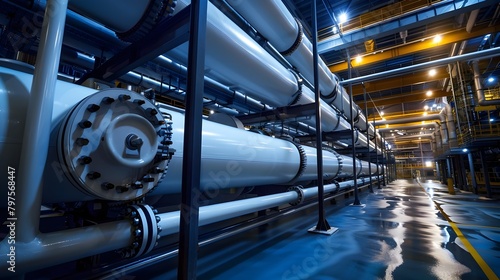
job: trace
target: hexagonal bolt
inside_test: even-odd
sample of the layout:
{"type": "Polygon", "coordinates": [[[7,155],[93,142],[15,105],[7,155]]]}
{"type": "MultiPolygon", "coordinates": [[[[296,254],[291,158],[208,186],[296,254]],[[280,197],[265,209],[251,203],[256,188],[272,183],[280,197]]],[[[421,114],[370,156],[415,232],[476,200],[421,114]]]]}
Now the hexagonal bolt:
{"type": "Polygon", "coordinates": [[[107,182],[105,182],[100,185],[105,189],[110,190],[114,188],[115,187],[114,184],[107,182]]]}
{"type": "Polygon", "coordinates": [[[159,153],[155,156],[155,162],[159,162],[163,161],[168,160],[172,157],[167,154],[163,154],[159,153]]]}
{"type": "Polygon", "coordinates": [[[98,172],[89,172],[87,175],[88,178],[92,180],[93,180],[97,179],[101,177],[101,174],[98,172]]]}
{"type": "Polygon", "coordinates": [[[165,170],[158,167],[155,167],[151,169],[150,172],[151,173],[156,174],[163,173],[165,170]]]}
{"type": "Polygon", "coordinates": [[[133,185],[132,183],[132,188],[135,189],[142,189],[143,188],[143,184],[139,183],[134,183],[133,185]]]}
{"type": "Polygon", "coordinates": [[[92,162],[92,158],[87,156],[83,156],[79,158],[78,161],[79,163],[83,165],[90,164],[92,162]]]}
{"type": "Polygon", "coordinates": [[[84,128],[82,129],[90,128],[92,126],[92,122],[91,122],[87,120],[83,120],[85,121],[80,121],[82,122],[78,123],[79,127],[84,128]]]}
{"type": "Polygon", "coordinates": [[[137,237],[139,237],[142,233],[143,232],[139,229],[137,229],[134,231],[134,235],[137,237]]]}
{"type": "Polygon", "coordinates": [[[133,101],[135,102],[133,103],[135,103],[141,106],[141,105],[145,104],[145,101],[141,99],[137,99],[133,101]]]}
{"type": "Polygon", "coordinates": [[[149,109],[146,109],[147,114],[151,116],[154,116],[158,114],[158,111],[156,109],[152,108],[147,108],[149,109]]]}
{"type": "Polygon", "coordinates": [[[155,216],[156,221],[157,223],[161,221],[161,217],[159,216],[155,216]]]}
{"type": "Polygon", "coordinates": [[[135,241],[137,242],[133,242],[132,245],[133,248],[138,248],[140,244],[138,243],[140,242],[135,241]]]}
{"type": "Polygon", "coordinates": [[[144,182],[148,182],[146,183],[153,182],[154,182],[155,179],[152,177],[143,177],[142,180],[144,182]]]}
{"type": "Polygon", "coordinates": [[[91,104],[87,106],[87,109],[88,111],[93,113],[94,112],[98,111],[100,108],[100,106],[96,104],[91,104]]]}
{"type": "Polygon", "coordinates": [[[122,94],[123,95],[119,95],[119,100],[124,101],[130,100],[131,98],[131,96],[130,95],[122,94]]]}
{"type": "Polygon", "coordinates": [[[155,214],[158,214],[158,210],[155,208],[153,210],[152,208],[152,212],[155,214]]]}
{"type": "Polygon", "coordinates": [[[75,142],[77,145],[81,146],[85,146],[89,144],[89,140],[85,138],[77,138],[75,142]]]}
{"type": "Polygon", "coordinates": [[[115,100],[114,98],[108,97],[104,97],[102,100],[103,103],[108,104],[108,105],[113,103],[115,100]]]}
{"type": "Polygon", "coordinates": [[[118,186],[117,188],[117,192],[120,193],[127,192],[129,189],[129,187],[125,186],[118,186]]]}
{"type": "Polygon", "coordinates": [[[135,150],[140,149],[143,144],[143,140],[138,136],[134,134],[129,134],[126,138],[126,144],[127,148],[131,150],[135,150]]]}
{"type": "Polygon", "coordinates": [[[131,211],[130,215],[132,218],[137,216],[138,212],[137,214],[137,211],[131,211]]]}
{"type": "Polygon", "coordinates": [[[174,142],[170,140],[164,140],[160,142],[162,143],[160,144],[166,145],[170,145],[174,142]]]}
{"type": "Polygon", "coordinates": [[[132,224],[134,225],[138,225],[140,221],[140,219],[139,218],[135,218],[132,220],[132,224]]]}
{"type": "MultiPolygon", "coordinates": [[[[158,232],[161,232],[162,230],[162,229],[159,225],[157,228],[158,232]]],[[[159,238],[158,237],[158,239],[159,239],[159,238]]]]}

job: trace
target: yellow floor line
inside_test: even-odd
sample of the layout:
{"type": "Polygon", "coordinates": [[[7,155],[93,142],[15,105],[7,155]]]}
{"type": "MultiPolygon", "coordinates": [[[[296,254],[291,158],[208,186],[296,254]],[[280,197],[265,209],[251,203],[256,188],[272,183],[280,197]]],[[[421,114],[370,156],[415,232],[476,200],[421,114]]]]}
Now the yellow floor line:
{"type": "Polygon", "coordinates": [[[500,227],[495,226],[491,226],[477,225],[471,224],[457,223],[462,227],[466,227],[483,228],[496,230],[500,230],[500,227]]]}
{"type": "MultiPolygon", "coordinates": [[[[462,233],[458,227],[455,222],[452,221],[437,202],[433,200],[436,206],[440,211],[441,213],[449,223],[452,228],[455,232],[458,237],[481,268],[487,277],[491,280],[499,280],[498,276],[494,272],[475,249],[465,236],[462,233]]],[[[426,194],[425,188],[418,182],[420,186],[426,194]]]]}

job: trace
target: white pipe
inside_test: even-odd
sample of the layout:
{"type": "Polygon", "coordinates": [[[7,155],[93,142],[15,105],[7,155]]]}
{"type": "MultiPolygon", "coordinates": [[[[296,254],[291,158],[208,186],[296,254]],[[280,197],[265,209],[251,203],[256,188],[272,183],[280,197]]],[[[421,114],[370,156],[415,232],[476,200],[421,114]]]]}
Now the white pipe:
{"type": "Polygon", "coordinates": [[[482,106],[495,105],[499,105],[500,103],[500,99],[490,100],[486,100],[485,98],[484,89],[481,82],[481,75],[478,64],[478,60],[473,60],[472,63],[473,70],[474,76],[474,83],[476,91],[477,101],[478,99],[478,104],[482,106]]]}
{"type": "Polygon", "coordinates": [[[149,6],[151,1],[121,0],[104,1],[98,0],[88,0],[82,1],[72,0],[70,3],[70,8],[78,13],[90,18],[117,32],[126,32],[133,28],[140,20],[149,6]]]}
{"type": "Polygon", "coordinates": [[[61,231],[46,233],[39,233],[34,240],[25,243],[16,241],[15,245],[8,244],[8,238],[4,238],[0,243],[0,251],[5,253],[0,254],[0,278],[10,277],[26,272],[44,268],[94,255],[103,253],[115,250],[129,246],[132,242],[131,229],[132,229],[130,221],[126,220],[113,222],[61,231]],[[15,274],[8,270],[10,257],[11,246],[15,246],[15,274]]]}
{"type": "MultiPolygon", "coordinates": [[[[227,2],[241,15],[280,52],[290,52],[283,56],[309,81],[313,81],[313,66],[312,44],[304,32],[301,33],[299,26],[296,21],[281,0],[261,0],[251,1],[229,0],[227,2]],[[294,47],[294,42],[296,45],[300,37],[300,43],[294,47]]],[[[347,119],[351,119],[349,96],[343,87],[339,86],[337,77],[331,73],[324,61],[320,58],[318,67],[319,86],[322,97],[327,103],[330,103],[343,113],[347,119]]],[[[354,103],[353,108],[354,119],[359,119],[354,126],[363,131],[370,128],[370,135],[374,134],[373,127],[367,126],[366,117],[360,112],[354,103]]]]}
{"type": "MultiPolygon", "coordinates": [[[[24,129],[24,139],[20,153],[19,167],[15,173],[17,181],[17,194],[15,198],[16,210],[15,217],[19,219],[16,228],[18,242],[30,242],[38,235],[39,214],[42,192],[43,172],[48,153],[49,139],[51,128],[52,105],[55,99],[55,90],[66,15],[68,0],[49,0],[45,13],[35,71],[31,88],[30,98],[24,101],[29,103],[26,111],[24,111],[26,121],[24,129]]],[[[18,154],[12,158],[19,159],[18,154]]],[[[13,168],[18,166],[8,164],[13,168]]],[[[4,158],[6,162],[10,158],[4,158]]],[[[8,218],[13,218],[13,214],[8,218]]]]}
{"type": "MultiPolygon", "coordinates": [[[[206,75],[231,86],[246,94],[271,106],[276,107],[290,105],[299,89],[297,79],[293,73],[284,67],[262,47],[212,4],[208,2],[208,8],[206,38],[207,39],[205,64],[206,70],[206,75]]],[[[168,53],[169,56],[185,64],[187,60],[187,42],[168,53]]]]}
{"type": "MultiPolygon", "coordinates": [[[[202,226],[240,216],[258,211],[285,204],[297,202],[299,198],[297,191],[288,191],[288,192],[245,199],[200,207],[199,218],[199,225],[202,226]]],[[[166,236],[178,232],[179,224],[179,211],[175,211],[157,215],[162,218],[158,224],[162,229],[160,236],[166,236]]],[[[312,187],[310,188],[303,189],[304,195],[304,199],[309,199],[317,196],[317,187],[312,187]]],[[[353,185],[353,180],[339,183],[340,189],[354,186],[353,185]]],[[[324,186],[326,192],[324,193],[333,191],[337,189],[337,184],[329,184],[324,186]]],[[[366,179],[358,179],[358,184],[363,184],[366,179]]]]}

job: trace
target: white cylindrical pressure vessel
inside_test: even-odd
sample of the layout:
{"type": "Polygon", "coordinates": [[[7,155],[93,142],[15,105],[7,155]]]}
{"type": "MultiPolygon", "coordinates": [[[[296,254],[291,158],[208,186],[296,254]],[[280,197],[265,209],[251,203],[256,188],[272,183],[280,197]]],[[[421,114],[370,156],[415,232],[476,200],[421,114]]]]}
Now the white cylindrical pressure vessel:
{"type": "MultiPolygon", "coordinates": [[[[205,61],[206,75],[224,83],[268,105],[276,107],[290,105],[298,93],[299,88],[296,76],[281,64],[262,47],[246,33],[212,4],[208,3],[206,38],[207,43],[205,47],[206,54],[205,61]]],[[[167,53],[171,57],[187,65],[188,43],[186,43],[167,53]]]]}
{"type": "MultiPolygon", "coordinates": [[[[323,177],[325,180],[334,179],[340,171],[339,157],[333,153],[327,150],[323,150],[323,177]]],[[[303,147],[306,153],[307,161],[307,165],[304,172],[298,181],[302,181],[317,180],[317,152],[316,148],[309,147],[304,145],[303,147]]]]}

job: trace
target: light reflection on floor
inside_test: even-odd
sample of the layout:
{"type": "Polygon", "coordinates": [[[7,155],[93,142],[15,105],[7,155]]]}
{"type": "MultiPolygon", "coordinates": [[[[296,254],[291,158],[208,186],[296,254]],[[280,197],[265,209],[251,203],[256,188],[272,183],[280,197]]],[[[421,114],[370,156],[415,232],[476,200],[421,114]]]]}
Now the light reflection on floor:
{"type": "MultiPolygon", "coordinates": [[[[437,200],[451,219],[464,225],[460,228],[476,249],[495,272],[500,275],[495,261],[500,257],[500,232],[498,226],[499,204],[488,204],[486,210],[482,208],[480,202],[464,194],[452,197],[446,193],[446,186],[424,181],[421,186],[412,180],[397,180],[382,189],[375,189],[375,194],[363,193],[361,201],[366,207],[340,207],[327,204],[327,219],[331,225],[339,228],[338,232],[331,236],[316,235],[306,232],[316,221],[317,213],[312,209],[285,217],[270,225],[235,236],[200,249],[200,258],[198,262],[198,279],[401,279],[486,279],[485,275],[457,237],[450,225],[436,207],[433,200],[437,200]],[[464,207],[463,202],[472,204],[464,207]],[[486,227],[477,228],[478,224],[486,227]]],[[[162,267],[147,270],[150,279],[175,279],[175,271],[166,272],[162,267]]],[[[347,205],[352,201],[343,201],[347,205]]]]}

